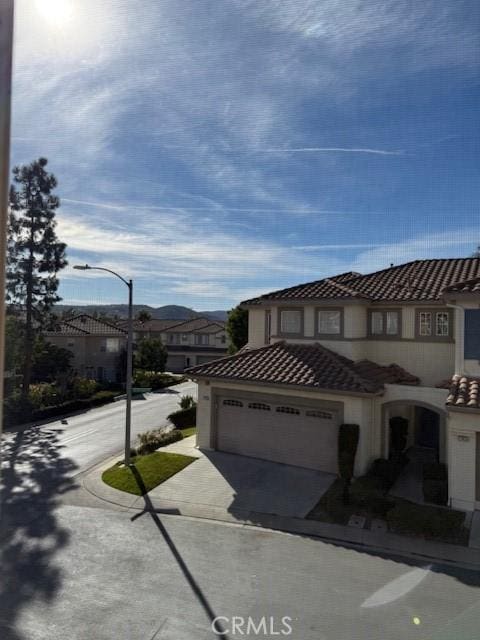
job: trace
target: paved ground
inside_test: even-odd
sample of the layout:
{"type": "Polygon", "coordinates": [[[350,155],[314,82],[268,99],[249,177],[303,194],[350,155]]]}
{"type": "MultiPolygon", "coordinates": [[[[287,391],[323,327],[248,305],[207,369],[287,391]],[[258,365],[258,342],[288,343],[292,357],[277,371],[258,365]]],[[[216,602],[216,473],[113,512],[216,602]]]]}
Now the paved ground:
{"type": "Polygon", "coordinates": [[[152,500],[170,500],[176,503],[187,503],[209,506],[234,512],[238,510],[303,518],[313,507],[335,479],[335,475],[215,451],[202,453],[194,448],[195,438],[191,437],[183,441],[170,445],[162,450],[175,452],[198,457],[196,462],[151,491],[149,495],[152,500]]]}
{"type": "MultiPolygon", "coordinates": [[[[3,444],[6,451],[5,459],[8,460],[10,451],[22,450],[24,459],[29,446],[36,447],[38,442],[42,442],[44,447],[55,449],[57,455],[64,459],[70,475],[74,475],[119,452],[124,448],[125,418],[125,401],[120,401],[67,418],[65,425],[58,419],[42,425],[5,433],[3,437],[3,444]]],[[[132,444],[138,433],[167,424],[166,416],[177,409],[179,397],[187,394],[196,396],[197,385],[192,382],[188,382],[170,388],[158,393],[145,394],[144,399],[133,400],[132,405],[132,444]]]]}
{"type": "Polygon", "coordinates": [[[53,508],[47,504],[37,520],[17,524],[4,539],[0,596],[0,637],[4,640],[201,640],[218,637],[211,631],[211,620],[220,615],[229,639],[242,638],[242,633],[232,633],[232,616],[251,618],[257,623],[264,617],[273,619],[273,633],[259,634],[260,638],[277,638],[283,616],[291,618],[292,633],[288,636],[296,640],[344,640],[477,639],[480,620],[480,575],[468,571],[448,569],[439,565],[415,565],[394,557],[385,558],[327,544],[322,541],[259,530],[146,513],[131,521],[131,513],[92,508],[67,506],[53,508]]]}

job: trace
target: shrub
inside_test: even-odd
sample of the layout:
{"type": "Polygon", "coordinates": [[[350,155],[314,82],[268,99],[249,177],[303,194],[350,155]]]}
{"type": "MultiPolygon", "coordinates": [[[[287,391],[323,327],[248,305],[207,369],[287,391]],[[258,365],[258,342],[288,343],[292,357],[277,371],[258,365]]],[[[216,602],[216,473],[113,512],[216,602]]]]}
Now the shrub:
{"type": "Polygon", "coordinates": [[[180,429],[192,426],[196,426],[196,413],[197,409],[195,405],[187,409],[181,409],[170,414],[167,418],[174,426],[176,429],[180,429]]]}
{"type": "Polygon", "coordinates": [[[384,480],[380,477],[372,475],[364,475],[355,480],[351,486],[351,500],[353,504],[373,515],[383,516],[396,504],[391,500],[385,497],[384,492],[384,480]]]}
{"type": "Polygon", "coordinates": [[[70,388],[73,399],[77,399],[88,398],[92,396],[98,389],[98,383],[94,380],[86,378],[76,377],[71,382],[70,388]]]}
{"type": "Polygon", "coordinates": [[[137,370],[134,379],[133,386],[138,387],[150,388],[155,391],[185,381],[184,376],[174,376],[169,374],[147,371],[137,370]]]}
{"type": "Polygon", "coordinates": [[[38,383],[30,386],[28,396],[32,406],[35,409],[39,409],[57,404],[64,400],[63,394],[60,391],[56,385],[47,383],[38,383]]]}
{"type": "Polygon", "coordinates": [[[338,460],[339,474],[344,481],[344,501],[348,503],[348,493],[349,487],[354,471],[354,464],[359,438],[359,426],[355,424],[341,424],[339,429],[338,440],[338,460]]]}
{"type": "Polygon", "coordinates": [[[408,534],[419,535],[429,538],[439,538],[449,542],[463,540],[467,532],[464,527],[465,514],[463,512],[435,507],[431,507],[424,505],[418,505],[407,501],[397,502],[395,507],[388,512],[387,517],[389,528],[396,532],[408,534]]]}
{"type": "Polygon", "coordinates": [[[180,431],[174,430],[168,432],[163,429],[154,430],[148,431],[138,435],[139,445],[136,449],[137,455],[145,455],[153,452],[160,447],[164,446],[183,439],[183,435],[180,431]]]}
{"type": "Polygon", "coordinates": [[[114,398],[118,395],[117,391],[102,390],[95,393],[90,399],[91,405],[96,406],[106,404],[114,401],[114,398]]]}
{"type": "Polygon", "coordinates": [[[447,481],[448,477],[447,466],[443,463],[425,463],[422,468],[423,478],[425,480],[432,480],[447,481]]]}
{"type": "Polygon", "coordinates": [[[400,460],[402,452],[405,450],[407,442],[408,428],[408,419],[399,416],[391,418],[389,422],[390,430],[390,446],[392,458],[400,460]]]}
{"type": "Polygon", "coordinates": [[[379,458],[379,459],[374,460],[370,468],[367,473],[367,475],[381,479],[383,484],[382,488],[386,494],[395,483],[403,468],[403,465],[396,461],[379,458]]]}
{"type": "Polygon", "coordinates": [[[448,501],[448,482],[443,480],[424,479],[423,484],[423,491],[424,501],[440,505],[446,505],[448,501]]]}
{"type": "Polygon", "coordinates": [[[181,397],[179,401],[179,405],[181,409],[189,409],[194,406],[196,405],[194,398],[190,395],[186,395],[181,397]]]}

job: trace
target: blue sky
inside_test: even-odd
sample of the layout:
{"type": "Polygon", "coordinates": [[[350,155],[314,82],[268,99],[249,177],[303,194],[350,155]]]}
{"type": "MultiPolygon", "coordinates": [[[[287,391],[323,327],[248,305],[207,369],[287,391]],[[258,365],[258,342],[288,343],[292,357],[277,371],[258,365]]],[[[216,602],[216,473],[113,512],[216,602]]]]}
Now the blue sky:
{"type": "MultiPolygon", "coordinates": [[[[86,262],[115,269],[135,279],[135,302],[155,305],[182,304],[199,309],[229,308],[248,296],[353,269],[364,273],[416,258],[469,256],[480,241],[479,189],[480,5],[477,1],[425,0],[421,2],[334,0],[102,0],[17,0],[14,79],[12,162],[17,165],[45,155],[59,182],[58,235],[67,243],[70,265],[86,262]]],[[[60,292],[66,303],[120,302],[126,296],[121,284],[93,273],[74,272],[70,266],[62,272],[60,292]]]]}

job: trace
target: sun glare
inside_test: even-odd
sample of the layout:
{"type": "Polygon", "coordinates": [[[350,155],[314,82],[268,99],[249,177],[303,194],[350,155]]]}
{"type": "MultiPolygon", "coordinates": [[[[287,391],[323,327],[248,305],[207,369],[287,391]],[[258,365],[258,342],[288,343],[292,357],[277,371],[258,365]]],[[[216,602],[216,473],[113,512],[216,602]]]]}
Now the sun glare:
{"type": "Polygon", "coordinates": [[[74,9],[72,0],[35,0],[37,10],[44,20],[52,26],[59,28],[64,26],[73,19],[74,9]]]}

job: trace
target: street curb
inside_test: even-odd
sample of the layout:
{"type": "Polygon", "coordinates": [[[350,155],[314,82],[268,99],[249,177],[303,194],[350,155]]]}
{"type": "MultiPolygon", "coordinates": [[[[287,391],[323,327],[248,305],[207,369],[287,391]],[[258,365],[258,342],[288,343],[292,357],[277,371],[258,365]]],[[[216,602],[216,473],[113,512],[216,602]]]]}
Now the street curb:
{"type": "Polygon", "coordinates": [[[244,527],[311,537],[339,546],[346,546],[365,552],[401,556],[420,562],[447,564],[480,572],[480,550],[456,545],[408,537],[388,532],[375,532],[334,524],[283,516],[239,510],[226,511],[215,507],[162,499],[151,499],[151,507],[147,508],[144,497],[122,492],[107,485],[100,479],[103,471],[122,458],[122,456],[114,456],[90,469],[81,479],[83,488],[98,499],[128,510],[160,513],[244,527]]]}

